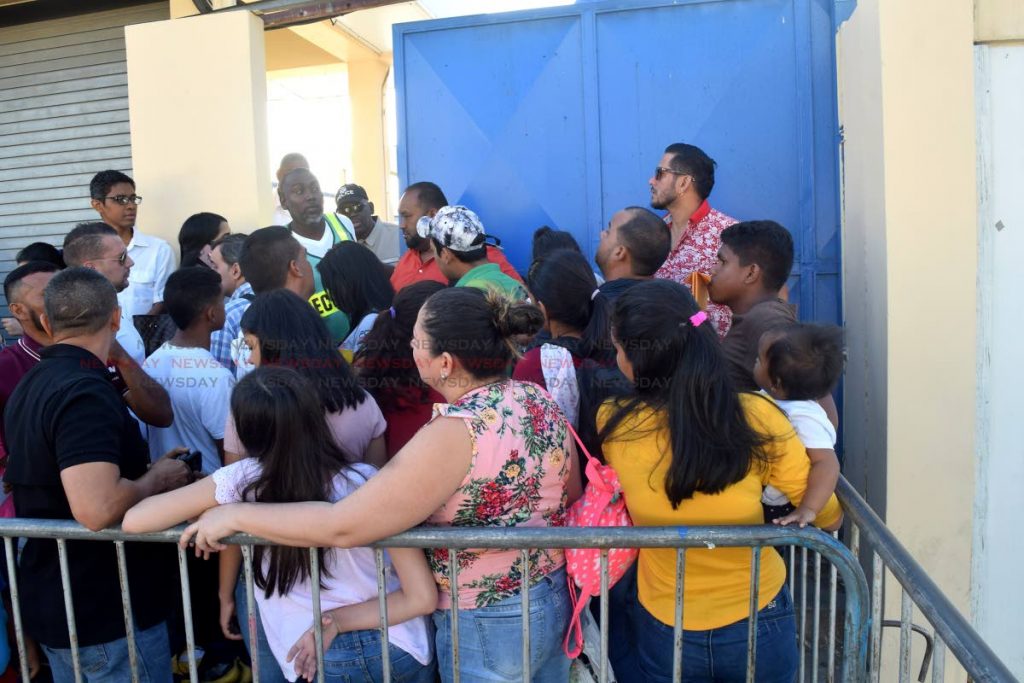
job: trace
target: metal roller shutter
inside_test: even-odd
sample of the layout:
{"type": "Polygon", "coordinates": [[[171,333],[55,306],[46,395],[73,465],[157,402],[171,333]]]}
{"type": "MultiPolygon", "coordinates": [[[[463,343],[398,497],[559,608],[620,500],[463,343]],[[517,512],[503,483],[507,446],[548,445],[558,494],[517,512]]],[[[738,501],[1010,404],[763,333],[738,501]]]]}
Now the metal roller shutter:
{"type": "MultiPolygon", "coordinates": [[[[123,26],[169,18],[166,1],[124,9],[0,28],[0,279],[12,269],[17,251],[34,240],[60,244],[65,234],[78,222],[96,219],[96,213],[89,207],[88,182],[97,171],[114,168],[131,174],[127,74],[123,26]]],[[[4,300],[1,315],[9,315],[4,300]]]]}

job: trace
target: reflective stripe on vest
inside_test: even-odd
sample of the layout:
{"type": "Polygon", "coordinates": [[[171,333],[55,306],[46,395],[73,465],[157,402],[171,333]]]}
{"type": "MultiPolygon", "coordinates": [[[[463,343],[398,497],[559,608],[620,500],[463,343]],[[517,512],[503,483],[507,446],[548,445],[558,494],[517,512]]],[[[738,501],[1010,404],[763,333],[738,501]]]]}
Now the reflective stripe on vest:
{"type": "Polygon", "coordinates": [[[327,223],[332,229],[338,239],[339,242],[350,241],[353,239],[346,227],[334,213],[325,213],[324,217],[327,223]]]}
{"type": "MultiPolygon", "coordinates": [[[[330,316],[339,311],[326,292],[322,289],[309,297],[308,301],[321,317],[325,318],[330,316]]],[[[325,213],[324,217],[327,224],[331,228],[335,235],[338,242],[351,241],[352,239],[348,232],[347,228],[343,225],[336,215],[332,213],[325,213]]]]}

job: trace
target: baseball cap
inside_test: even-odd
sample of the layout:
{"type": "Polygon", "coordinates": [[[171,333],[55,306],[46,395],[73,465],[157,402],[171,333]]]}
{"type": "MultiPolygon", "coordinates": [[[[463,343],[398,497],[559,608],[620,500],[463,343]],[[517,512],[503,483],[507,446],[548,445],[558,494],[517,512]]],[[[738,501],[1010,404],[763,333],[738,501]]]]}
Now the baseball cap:
{"type": "Polygon", "coordinates": [[[345,184],[337,192],[335,198],[336,204],[352,202],[359,200],[368,200],[368,195],[366,191],[362,186],[355,184],[345,184]]]}
{"type": "Polygon", "coordinates": [[[464,206],[458,205],[451,205],[440,208],[434,217],[422,216],[417,223],[417,234],[423,238],[435,238],[443,246],[457,252],[468,252],[483,246],[487,239],[493,239],[495,244],[500,244],[499,240],[484,233],[484,228],[476,213],[464,206]]]}

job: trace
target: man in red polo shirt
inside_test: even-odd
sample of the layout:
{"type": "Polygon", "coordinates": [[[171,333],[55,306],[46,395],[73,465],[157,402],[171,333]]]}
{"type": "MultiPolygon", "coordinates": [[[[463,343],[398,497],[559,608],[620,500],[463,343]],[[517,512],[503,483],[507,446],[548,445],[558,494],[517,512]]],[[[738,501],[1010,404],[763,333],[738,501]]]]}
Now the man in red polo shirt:
{"type": "MultiPolygon", "coordinates": [[[[4,280],[4,293],[12,315],[21,325],[24,333],[18,340],[0,351],[0,417],[9,398],[22,377],[40,361],[39,350],[50,342],[48,336],[42,328],[40,317],[43,311],[43,291],[47,283],[59,269],[55,264],[41,261],[30,261],[13,270],[4,280]]],[[[14,517],[13,500],[0,493],[0,517],[14,517]]],[[[6,467],[7,455],[2,419],[0,422],[0,476],[6,467]]]]}
{"type": "MultiPolygon", "coordinates": [[[[698,147],[683,143],[674,143],[667,147],[649,182],[652,208],[668,210],[664,218],[671,232],[671,252],[654,276],[691,286],[691,274],[698,273],[709,277],[717,262],[717,256],[721,243],[720,234],[726,228],[738,221],[710,207],[707,199],[713,189],[715,162],[698,147]]],[[[731,313],[727,307],[708,303],[707,311],[720,336],[724,336],[730,325],[731,313]]]]}
{"type": "MultiPolygon", "coordinates": [[[[402,195],[399,205],[399,226],[408,248],[398,261],[391,276],[392,287],[397,292],[406,286],[424,280],[431,280],[446,285],[451,284],[438,267],[429,238],[420,237],[417,232],[417,223],[422,216],[434,217],[440,208],[448,205],[448,201],[441,189],[433,182],[418,182],[409,186],[402,195]]],[[[522,283],[522,279],[505,257],[501,250],[493,246],[487,246],[487,261],[498,264],[503,273],[522,283]]]]}

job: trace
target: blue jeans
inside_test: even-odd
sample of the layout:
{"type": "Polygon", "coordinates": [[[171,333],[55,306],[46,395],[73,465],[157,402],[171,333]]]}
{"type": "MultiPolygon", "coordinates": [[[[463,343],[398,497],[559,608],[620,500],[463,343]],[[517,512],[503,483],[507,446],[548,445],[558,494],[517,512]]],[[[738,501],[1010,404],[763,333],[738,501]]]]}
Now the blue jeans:
{"type": "MultiPolygon", "coordinates": [[[[255,611],[257,633],[259,674],[261,683],[287,683],[278,663],[270,648],[262,623],[258,607],[255,611]]],[[[246,648],[252,659],[253,651],[250,641],[245,583],[241,578],[236,582],[235,595],[235,605],[236,615],[246,648]]],[[[254,591],[261,590],[254,585],[254,591]]]]}
{"type": "MultiPolygon", "coordinates": [[[[691,683],[741,683],[746,680],[748,621],[744,619],[733,624],[710,630],[685,630],[683,636],[683,681],[691,683]]],[[[792,683],[795,679],[799,664],[794,608],[788,588],[784,585],[772,601],[758,613],[755,680],[759,683],[792,683]]],[[[645,682],[659,683],[671,681],[673,652],[673,627],[664,624],[649,613],[638,601],[634,600],[629,608],[633,639],[633,654],[614,663],[614,670],[619,683],[645,682]]]]}
{"type": "MultiPolygon", "coordinates": [[[[324,671],[326,680],[330,683],[380,683],[384,680],[382,671],[381,642],[379,631],[373,629],[338,634],[324,653],[324,671]]],[[[390,643],[389,650],[391,669],[391,680],[397,683],[430,683],[434,682],[435,667],[433,662],[427,666],[422,665],[410,654],[390,643]]]]}
{"type": "MultiPolygon", "coordinates": [[[[127,638],[122,638],[102,644],[80,647],[79,654],[83,678],[88,683],[119,683],[131,679],[127,638]]],[[[172,683],[170,648],[166,623],[162,622],[156,626],[135,633],[139,680],[144,683],[172,683]]],[[[43,645],[52,673],[54,683],[71,683],[75,680],[71,650],[51,648],[43,645]]]]}
{"type": "MultiPolygon", "coordinates": [[[[460,680],[464,683],[504,681],[520,683],[523,679],[522,662],[522,616],[521,595],[516,595],[488,606],[474,609],[460,609],[458,615],[460,680]]],[[[568,679],[571,661],[563,654],[562,645],[571,614],[565,568],[550,573],[530,588],[529,612],[531,681],[545,683],[565,683],[568,679]]],[[[435,639],[440,677],[446,682],[453,680],[450,610],[437,610],[432,617],[437,630],[435,639]]]]}

